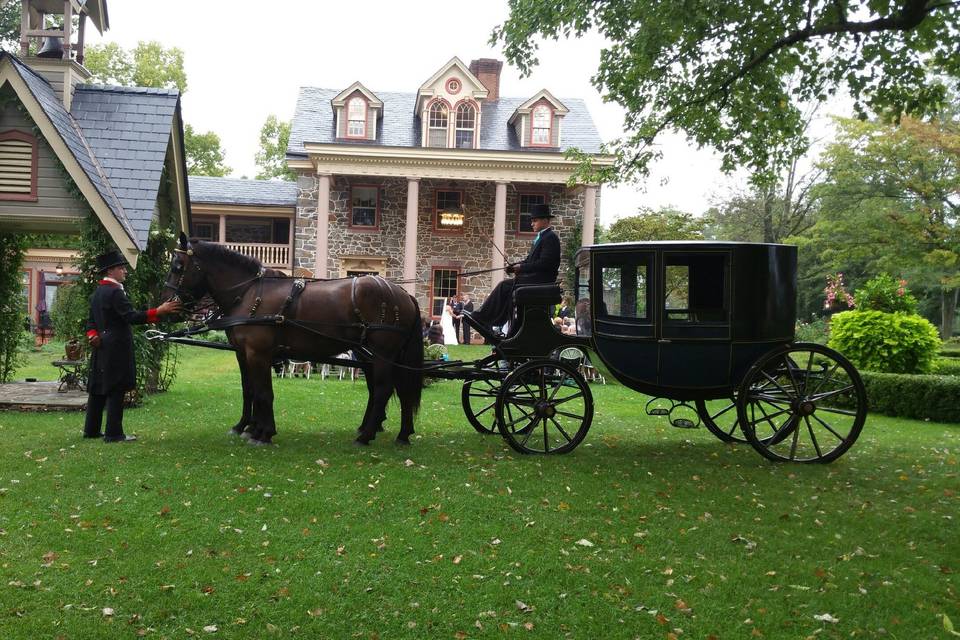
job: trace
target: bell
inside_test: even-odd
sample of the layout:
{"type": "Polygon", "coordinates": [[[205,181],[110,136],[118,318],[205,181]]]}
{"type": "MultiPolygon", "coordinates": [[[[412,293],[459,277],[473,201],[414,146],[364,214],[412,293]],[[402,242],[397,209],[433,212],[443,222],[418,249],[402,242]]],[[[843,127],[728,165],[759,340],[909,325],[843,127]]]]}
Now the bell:
{"type": "Polygon", "coordinates": [[[36,55],[40,58],[62,59],[63,55],[62,38],[54,36],[46,36],[40,49],[36,55]]]}

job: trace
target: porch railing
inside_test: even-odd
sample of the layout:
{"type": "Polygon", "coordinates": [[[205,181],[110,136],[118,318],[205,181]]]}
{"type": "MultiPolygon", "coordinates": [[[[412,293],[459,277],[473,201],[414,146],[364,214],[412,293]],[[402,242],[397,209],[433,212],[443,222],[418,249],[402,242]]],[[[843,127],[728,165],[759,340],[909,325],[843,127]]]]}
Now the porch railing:
{"type": "Polygon", "coordinates": [[[279,268],[289,268],[291,262],[290,245],[284,244],[248,243],[223,243],[226,247],[241,254],[258,259],[265,266],[279,268]]]}

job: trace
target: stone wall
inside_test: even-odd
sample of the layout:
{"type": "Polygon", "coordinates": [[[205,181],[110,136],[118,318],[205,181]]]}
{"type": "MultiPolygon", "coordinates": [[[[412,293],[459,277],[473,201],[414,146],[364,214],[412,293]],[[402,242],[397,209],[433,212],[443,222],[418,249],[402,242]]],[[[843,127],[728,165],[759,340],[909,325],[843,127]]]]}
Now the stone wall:
{"type": "MultiPolygon", "coordinates": [[[[423,310],[429,308],[433,269],[446,267],[468,272],[490,268],[494,250],[491,245],[494,221],[495,184],[490,182],[425,180],[420,181],[419,194],[417,275],[416,296],[423,310]],[[453,232],[434,229],[437,190],[463,191],[465,220],[462,230],[453,232]]],[[[340,256],[386,258],[387,277],[396,280],[403,279],[407,184],[406,178],[375,178],[356,176],[336,176],[330,189],[329,256],[327,268],[330,278],[339,276],[341,268],[340,256]],[[378,230],[350,229],[350,184],[378,185],[380,189],[380,225],[378,230]]],[[[507,205],[505,247],[501,247],[511,262],[523,259],[530,247],[534,234],[517,232],[519,193],[544,193],[557,217],[552,220],[565,248],[573,241],[577,224],[582,218],[584,202],[583,190],[557,185],[513,183],[507,186],[507,205]]],[[[315,240],[318,181],[316,177],[308,174],[299,178],[300,196],[297,207],[295,265],[313,272],[316,246],[315,240]]],[[[482,301],[491,289],[492,279],[490,273],[460,279],[460,293],[471,295],[476,302],[482,301]]],[[[561,279],[566,265],[561,264],[561,279]]]]}

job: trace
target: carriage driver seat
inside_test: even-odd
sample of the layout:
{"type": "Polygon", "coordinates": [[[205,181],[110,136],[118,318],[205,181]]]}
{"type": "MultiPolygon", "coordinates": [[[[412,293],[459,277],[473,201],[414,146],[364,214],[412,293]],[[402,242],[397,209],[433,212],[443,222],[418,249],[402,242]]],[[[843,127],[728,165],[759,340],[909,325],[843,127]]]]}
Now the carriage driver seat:
{"type": "Polygon", "coordinates": [[[512,294],[513,298],[513,309],[511,315],[510,329],[507,338],[511,338],[517,335],[522,329],[530,314],[542,316],[549,322],[551,307],[558,304],[562,301],[562,289],[560,285],[554,282],[545,284],[519,285],[515,287],[512,294]]]}

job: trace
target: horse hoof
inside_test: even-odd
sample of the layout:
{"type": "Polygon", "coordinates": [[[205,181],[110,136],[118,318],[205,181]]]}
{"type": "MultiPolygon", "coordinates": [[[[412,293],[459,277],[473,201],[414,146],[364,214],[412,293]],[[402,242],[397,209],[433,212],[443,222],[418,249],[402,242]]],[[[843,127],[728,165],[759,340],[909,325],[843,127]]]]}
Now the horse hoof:
{"type": "Polygon", "coordinates": [[[395,440],[395,444],[402,446],[410,446],[411,444],[408,438],[406,438],[398,436],[395,440]]]}
{"type": "Polygon", "coordinates": [[[239,434],[240,438],[249,440],[253,436],[248,432],[245,431],[239,434]]]}
{"type": "Polygon", "coordinates": [[[247,441],[249,445],[258,447],[263,446],[270,446],[273,444],[268,441],[264,441],[251,438],[247,441]]]}
{"type": "Polygon", "coordinates": [[[365,447],[370,445],[369,441],[365,441],[359,438],[358,438],[353,441],[354,446],[361,447],[365,447]]]}

